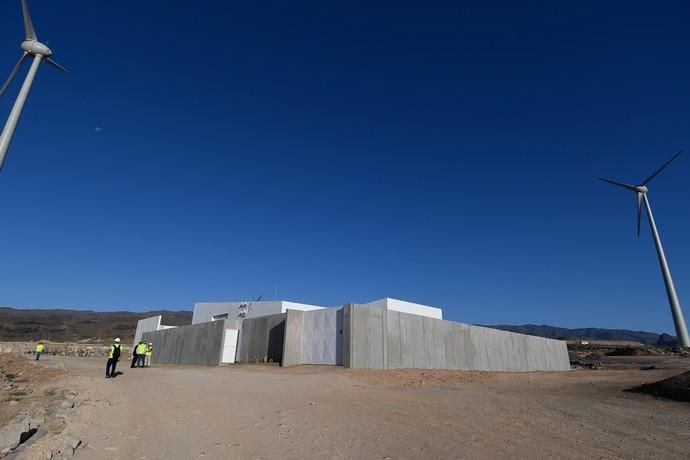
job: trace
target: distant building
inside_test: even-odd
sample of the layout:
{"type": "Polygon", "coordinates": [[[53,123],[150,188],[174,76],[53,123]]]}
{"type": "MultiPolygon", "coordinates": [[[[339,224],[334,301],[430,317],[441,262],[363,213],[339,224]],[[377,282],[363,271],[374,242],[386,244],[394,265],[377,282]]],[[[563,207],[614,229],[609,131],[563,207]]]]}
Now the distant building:
{"type": "Polygon", "coordinates": [[[385,298],[363,304],[350,304],[332,308],[286,301],[225,302],[201,302],[195,304],[191,325],[174,328],[161,326],[161,316],[139,320],[135,339],[154,343],[155,351],[151,361],[161,364],[193,364],[216,365],[240,362],[274,362],[285,366],[301,364],[336,365],[354,368],[405,368],[510,371],[569,370],[570,366],[565,342],[443,320],[442,309],[391,298],[385,298]]]}

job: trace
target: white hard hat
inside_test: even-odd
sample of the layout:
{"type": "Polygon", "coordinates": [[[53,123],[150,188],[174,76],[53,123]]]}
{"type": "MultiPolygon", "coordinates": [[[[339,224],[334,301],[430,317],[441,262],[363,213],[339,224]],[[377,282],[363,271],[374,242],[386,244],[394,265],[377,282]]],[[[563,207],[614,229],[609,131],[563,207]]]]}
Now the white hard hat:
{"type": "Polygon", "coordinates": [[[149,342],[149,345],[153,345],[153,343],[151,342],[149,342]]]}
{"type": "Polygon", "coordinates": [[[115,338],[114,341],[116,342],[120,342],[120,338],[115,338]]]}

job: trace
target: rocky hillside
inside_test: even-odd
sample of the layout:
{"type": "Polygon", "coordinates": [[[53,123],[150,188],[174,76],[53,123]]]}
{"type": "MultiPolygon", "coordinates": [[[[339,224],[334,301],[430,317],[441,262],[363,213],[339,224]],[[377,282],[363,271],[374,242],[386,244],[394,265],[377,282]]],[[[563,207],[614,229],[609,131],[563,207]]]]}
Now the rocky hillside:
{"type": "Polygon", "coordinates": [[[97,343],[108,342],[118,335],[126,344],[132,341],[138,320],[144,318],[163,314],[163,324],[179,326],[191,324],[192,312],[188,311],[108,312],[99,312],[84,310],[41,309],[19,309],[0,307],[0,341],[10,342],[46,340],[54,342],[76,342],[97,343]]]}
{"type": "Polygon", "coordinates": [[[661,334],[643,331],[636,331],[617,329],[589,328],[571,329],[557,327],[546,325],[538,325],[529,324],[516,326],[510,325],[502,325],[486,326],[498,329],[530,335],[538,336],[547,338],[564,339],[600,340],[640,342],[647,345],[668,346],[675,346],[677,343],[676,338],[667,334],[661,334]]]}

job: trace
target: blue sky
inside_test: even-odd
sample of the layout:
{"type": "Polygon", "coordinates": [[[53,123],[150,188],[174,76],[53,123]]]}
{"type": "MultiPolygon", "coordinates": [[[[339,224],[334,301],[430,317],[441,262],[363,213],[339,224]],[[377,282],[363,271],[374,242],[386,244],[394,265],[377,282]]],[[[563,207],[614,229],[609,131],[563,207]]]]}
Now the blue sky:
{"type": "MultiPolygon", "coordinates": [[[[673,332],[673,324],[648,227],[635,237],[634,195],[596,181],[601,175],[628,182],[640,181],[680,148],[690,149],[690,35],[688,2],[587,2],[564,4],[557,2],[273,2],[187,1],[55,2],[32,0],[35,29],[71,73],[66,76],[45,65],[40,70],[0,177],[0,305],[27,307],[72,307],[106,310],[191,309],[194,301],[247,299],[259,295],[325,305],[360,302],[387,296],[443,307],[447,319],[488,324],[544,323],[569,327],[599,326],[673,332]]],[[[654,181],[649,194],[686,316],[690,314],[690,189],[690,151],[654,181]]],[[[19,57],[23,33],[18,0],[4,2],[0,14],[0,68],[3,79],[19,57]]],[[[5,118],[20,84],[16,82],[0,102],[0,115],[5,118]]]]}

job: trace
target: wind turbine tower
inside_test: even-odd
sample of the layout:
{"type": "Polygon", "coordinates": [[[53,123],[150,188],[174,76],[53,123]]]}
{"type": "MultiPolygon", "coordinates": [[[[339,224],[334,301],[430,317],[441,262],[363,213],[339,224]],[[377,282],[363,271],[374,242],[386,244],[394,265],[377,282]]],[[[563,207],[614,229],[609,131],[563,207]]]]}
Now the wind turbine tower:
{"type": "Polygon", "coordinates": [[[33,27],[28,7],[27,0],[21,0],[25,33],[25,39],[21,44],[23,54],[16,65],[11,72],[7,80],[0,90],[1,97],[10,85],[25,61],[31,56],[33,57],[32,63],[2,132],[0,135],[0,168],[1,170],[17,124],[30,89],[39,66],[43,60],[44,61],[67,74],[67,70],[51,58],[52,52],[46,45],[39,41],[33,27]]]}
{"type": "Polygon", "coordinates": [[[679,300],[674,285],[656,225],[653,217],[649,200],[647,196],[648,189],[647,184],[651,181],[672,162],[682,154],[681,150],[640,184],[638,185],[632,185],[615,181],[607,178],[600,178],[598,179],[636,193],[637,199],[637,234],[639,238],[642,209],[642,204],[644,204],[655,244],[671,310],[675,327],[677,337],[681,346],[685,348],[690,347],[690,341],[679,300]]]}

